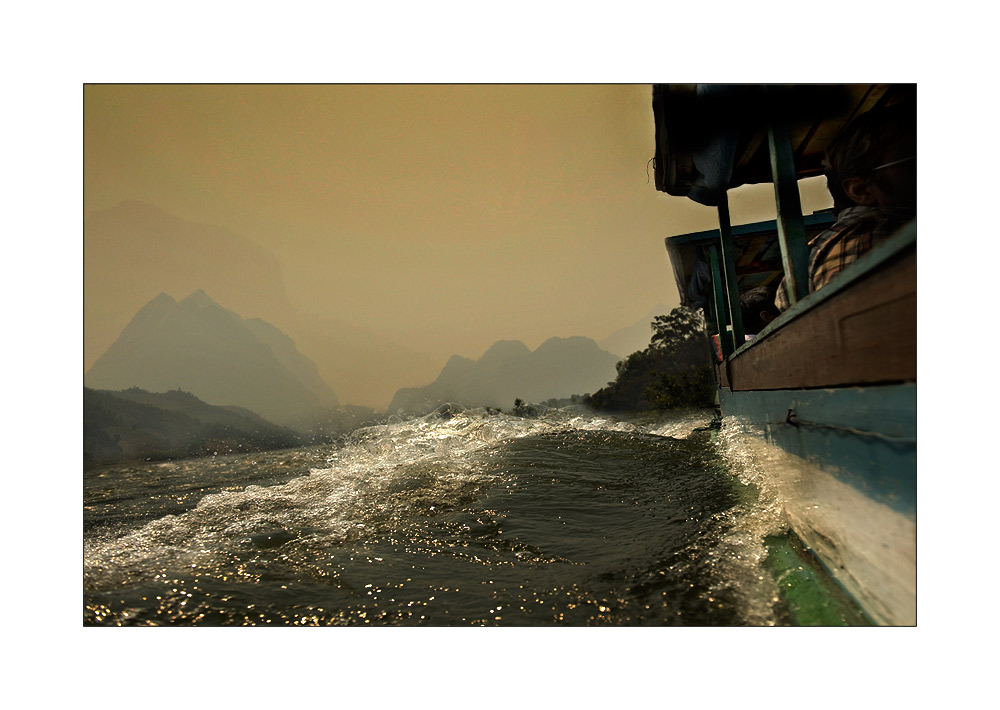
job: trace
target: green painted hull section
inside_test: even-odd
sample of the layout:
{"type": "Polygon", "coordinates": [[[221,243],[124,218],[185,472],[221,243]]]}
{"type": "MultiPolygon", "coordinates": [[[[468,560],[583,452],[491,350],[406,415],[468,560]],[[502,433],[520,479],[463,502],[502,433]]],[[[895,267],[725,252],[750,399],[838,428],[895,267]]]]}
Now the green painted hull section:
{"type": "Polygon", "coordinates": [[[815,557],[793,534],[768,537],[765,541],[768,553],[765,563],[778,586],[784,612],[790,625],[799,626],[869,626],[873,623],[853,599],[834,580],[815,557]]]}
{"type": "Polygon", "coordinates": [[[720,389],[720,406],[725,417],[733,417],[742,424],[747,433],[763,436],[767,441],[825,470],[871,499],[880,502],[910,518],[916,516],[916,384],[827,389],[732,392],[724,388],[720,389]]]}
{"type": "MultiPolygon", "coordinates": [[[[783,534],[769,535],[763,539],[767,554],[762,564],[777,586],[778,595],[774,609],[778,625],[801,626],[872,626],[873,622],[818,558],[799,538],[792,529],[783,534]]],[[[744,504],[749,504],[760,494],[756,487],[732,478],[731,485],[734,496],[744,504]]]]}

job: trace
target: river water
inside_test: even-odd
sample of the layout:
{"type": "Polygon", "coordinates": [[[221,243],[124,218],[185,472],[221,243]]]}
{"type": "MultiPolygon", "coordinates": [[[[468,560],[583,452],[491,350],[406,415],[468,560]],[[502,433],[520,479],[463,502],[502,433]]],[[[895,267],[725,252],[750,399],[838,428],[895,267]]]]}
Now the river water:
{"type": "Polygon", "coordinates": [[[819,574],[786,534],[780,504],[755,483],[754,462],[743,456],[731,435],[711,428],[711,410],[640,420],[599,416],[576,408],[542,410],[529,418],[446,406],[425,417],[359,429],[339,444],[292,450],[102,468],[84,472],[84,626],[753,626],[860,623],[848,607],[839,606],[833,617],[804,617],[788,599],[789,575],[819,574]]]}

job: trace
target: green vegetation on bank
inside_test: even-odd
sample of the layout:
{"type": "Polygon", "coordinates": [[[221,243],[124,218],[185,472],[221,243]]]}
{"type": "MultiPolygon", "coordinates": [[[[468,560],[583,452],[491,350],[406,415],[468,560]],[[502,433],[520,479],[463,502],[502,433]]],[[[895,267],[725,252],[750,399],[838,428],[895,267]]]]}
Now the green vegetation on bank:
{"type": "Polygon", "coordinates": [[[649,411],[714,406],[715,382],[712,366],[712,353],[703,318],[699,312],[679,306],[667,315],[657,316],[651,324],[652,332],[650,344],[646,349],[633,353],[617,364],[617,377],[605,387],[586,398],[585,403],[595,409],[611,411],[649,411]]]}

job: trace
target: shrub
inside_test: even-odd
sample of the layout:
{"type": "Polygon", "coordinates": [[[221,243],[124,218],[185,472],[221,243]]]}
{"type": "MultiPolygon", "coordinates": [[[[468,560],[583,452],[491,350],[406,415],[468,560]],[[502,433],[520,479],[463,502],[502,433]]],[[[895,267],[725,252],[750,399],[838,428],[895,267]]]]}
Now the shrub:
{"type": "Polygon", "coordinates": [[[670,409],[700,407],[706,407],[714,405],[715,385],[714,373],[710,364],[695,367],[691,367],[688,371],[674,374],[661,374],[656,382],[645,389],[643,397],[656,409],[670,409]]]}
{"type": "Polygon", "coordinates": [[[597,409],[620,411],[640,411],[710,406],[714,404],[715,386],[711,350],[702,313],[678,306],[669,315],[657,316],[651,325],[652,333],[650,345],[645,349],[633,353],[616,364],[617,378],[587,399],[587,404],[597,409]]]}

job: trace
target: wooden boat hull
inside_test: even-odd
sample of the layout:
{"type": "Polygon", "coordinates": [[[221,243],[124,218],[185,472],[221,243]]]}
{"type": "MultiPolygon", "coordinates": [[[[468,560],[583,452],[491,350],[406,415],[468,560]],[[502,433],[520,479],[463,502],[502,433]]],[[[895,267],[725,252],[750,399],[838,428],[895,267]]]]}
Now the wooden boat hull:
{"type": "Polygon", "coordinates": [[[913,225],[865,256],[838,280],[796,305],[718,366],[720,408],[728,425],[756,440],[758,455],[767,462],[768,483],[775,488],[794,531],[877,624],[912,625],[916,623],[917,390],[916,379],[916,231],[913,225]]]}
{"type": "MultiPolygon", "coordinates": [[[[715,366],[724,428],[744,435],[742,443],[763,463],[761,484],[772,489],[786,513],[791,528],[876,624],[909,625],[916,624],[916,329],[916,229],[914,223],[871,251],[826,287],[806,297],[715,366]]],[[[672,248],[696,244],[701,235],[683,235],[672,248]]]]}

